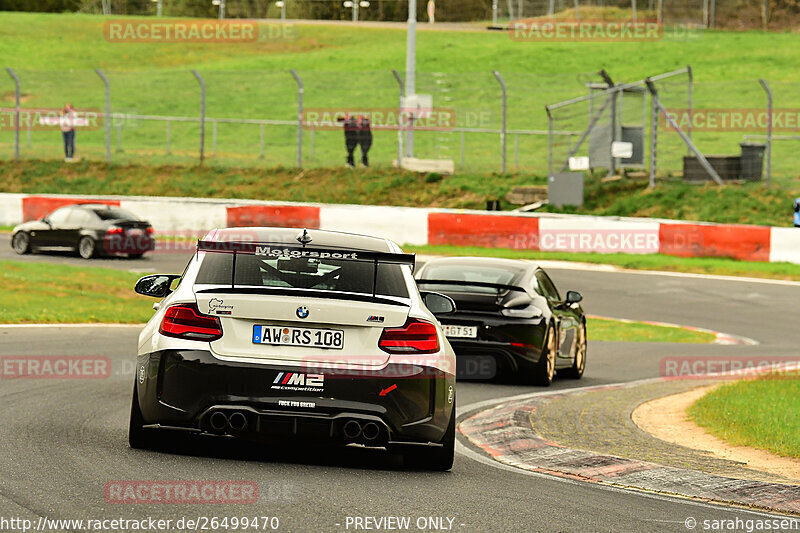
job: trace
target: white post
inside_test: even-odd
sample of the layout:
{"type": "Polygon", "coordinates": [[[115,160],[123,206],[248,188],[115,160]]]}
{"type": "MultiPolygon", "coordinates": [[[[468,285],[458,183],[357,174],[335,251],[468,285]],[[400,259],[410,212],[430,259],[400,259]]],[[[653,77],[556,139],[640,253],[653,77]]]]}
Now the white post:
{"type": "MultiPolygon", "coordinates": [[[[416,40],[416,0],[409,0],[408,4],[407,49],[406,64],[405,87],[405,96],[407,98],[416,94],[415,81],[415,62],[416,40]]],[[[406,132],[405,157],[414,157],[414,143],[413,118],[411,124],[411,128],[406,132]]]]}
{"type": "Polygon", "coordinates": [[[163,0],[158,0],[157,5],[157,16],[160,17],[162,16],[163,0]]]}

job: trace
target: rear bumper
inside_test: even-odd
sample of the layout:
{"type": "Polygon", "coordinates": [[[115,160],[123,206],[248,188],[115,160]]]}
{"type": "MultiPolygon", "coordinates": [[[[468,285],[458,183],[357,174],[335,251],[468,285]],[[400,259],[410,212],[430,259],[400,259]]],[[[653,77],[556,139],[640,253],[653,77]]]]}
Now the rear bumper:
{"type": "Polygon", "coordinates": [[[137,383],[140,406],[146,423],[258,440],[280,442],[293,438],[333,444],[356,442],[367,445],[435,444],[441,441],[454,410],[455,376],[430,367],[418,365],[388,365],[379,371],[338,371],[315,368],[304,373],[303,368],[223,361],[204,350],[166,350],[138,356],[137,365],[137,383]],[[374,439],[366,439],[364,435],[348,436],[344,426],[351,421],[357,421],[364,431],[371,422],[379,428],[380,436],[374,439]],[[223,422],[223,418],[213,413],[221,413],[229,421],[234,413],[242,413],[245,424],[237,414],[234,422],[223,422]]]}
{"type": "Polygon", "coordinates": [[[458,379],[491,379],[497,374],[515,374],[526,371],[539,361],[541,350],[537,347],[520,347],[514,346],[509,343],[478,340],[448,339],[456,355],[458,373],[458,379]]]}

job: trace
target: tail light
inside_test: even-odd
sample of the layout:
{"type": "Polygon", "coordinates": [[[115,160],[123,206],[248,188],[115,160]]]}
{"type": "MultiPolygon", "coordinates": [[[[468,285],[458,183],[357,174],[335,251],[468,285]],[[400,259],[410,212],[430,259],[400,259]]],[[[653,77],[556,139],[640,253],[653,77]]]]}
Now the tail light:
{"type": "Polygon", "coordinates": [[[122,227],[116,226],[112,226],[108,228],[106,233],[110,235],[121,235],[124,231],[122,227]]]}
{"type": "Polygon", "coordinates": [[[195,304],[181,304],[172,306],[167,309],[160,325],[159,332],[164,335],[174,337],[192,340],[214,341],[222,337],[222,329],[218,317],[201,314],[195,304]]]}
{"type": "Polygon", "coordinates": [[[154,232],[154,230],[152,226],[150,226],[146,228],[146,232],[149,234],[153,234],[154,232]]]}
{"type": "Polygon", "coordinates": [[[439,337],[435,326],[429,322],[413,319],[409,319],[403,327],[397,328],[385,328],[382,333],[379,342],[380,349],[391,354],[427,354],[439,351],[439,337]]]}

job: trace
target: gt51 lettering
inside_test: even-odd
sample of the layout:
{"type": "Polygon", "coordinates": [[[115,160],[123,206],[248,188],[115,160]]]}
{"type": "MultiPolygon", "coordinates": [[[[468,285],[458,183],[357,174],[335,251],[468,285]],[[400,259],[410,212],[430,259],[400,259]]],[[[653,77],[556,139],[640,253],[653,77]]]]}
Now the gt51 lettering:
{"type": "Polygon", "coordinates": [[[269,246],[256,246],[254,254],[258,256],[281,257],[304,257],[322,259],[351,259],[355,260],[359,257],[356,252],[347,253],[335,252],[321,252],[313,250],[298,250],[273,248],[269,246]]]}

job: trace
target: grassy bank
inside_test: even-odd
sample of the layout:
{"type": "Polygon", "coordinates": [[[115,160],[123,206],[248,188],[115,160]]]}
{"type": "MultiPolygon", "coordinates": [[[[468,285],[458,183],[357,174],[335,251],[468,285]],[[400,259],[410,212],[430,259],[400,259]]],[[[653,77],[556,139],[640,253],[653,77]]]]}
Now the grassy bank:
{"type": "Polygon", "coordinates": [[[637,270],[650,270],[762,278],[800,281],[800,265],[785,263],[749,262],[723,258],[684,258],[655,254],[644,255],[615,253],[611,254],[587,253],[544,252],[525,250],[447,246],[410,246],[404,246],[405,251],[426,254],[441,255],[503,257],[515,259],[569,261],[597,264],[608,264],[623,268],[637,270]]]}
{"type": "MultiPolygon", "coordinates": [[[[415,173],[385,168],[364,169],[320,168],[301,170],[277,166],[268,170],[244,167],[230,167],[130,164],[112,164],[84,161],[74,164],[33,160],[4,164],[0,170],[0,192],[180,196],[255,199],[285,201],[485,209],[487,200],[504,199],[511,188],[520,185],[545,185],[545,178],[529,174],[480,174],[464,173],[448,176],[415,173]]],[[[586,181],[585,206],[579,209],[545,207],[543,211],[615,216],[649,217],[784,226],[792,225],[792,200],[800,191],[775,187],[767,189],[758,184],[717,186],[690,186],[677,181],[660,182],[656,189],[647,189],[645,182],[626,180],[604,184],[598,177],[586,181]]],[[[514,207],[503,200],[505,210],[514,207]]]]}
{"type": "Polygon", "coordinates": [[[782,456],[800,457],[800,379],[795,371],[793,376],[777,376],[767,379],[746,380],[724,385],[710,392],[690,407],[689,414],[694,421],[714,435],[736,445],[747,446],[765,449],[782,456]]]}
{"type": "MultiPolygon", "coordinates": [[[[70,101],[80,108],[104,109],[104,86],[93,69],[102,68],[110,82],[113,112],[127,115],[113,125],[113,148],[116,161],[196,164],[200,126],[196,123],[172,121],[168,151],[165,123],[131,118],[135,115],[198,117],[199,85],[189,70],[197,69],[207,82],[207,117],[287,120],[290,124],[266,126],[262,154],[259,125],[220,124],[213,143],[210,123],[206,130],[207,164],[266,167],[295,162],[297,85],[288,70],[295,69],[305,82],[304,103],[307,109],[396,108],[399,87],[390,70],[405,68],[406,29],[318,25],[293,25],[288,32],[247,43],[195,42],[115,42],[105,39],[103,25],[107,17],[79,14],[4,13],[5,30],[0,37],[0,55],[20,76],[24,108],[57,108],[70,101]]],[[[694,70],[694,108],[752,108],[764,105],[765,96],[757,80],[763,77],[772,83],[776,108],[792,109],[800,105],[796,87],[800,74],[800,33],[749,31],[699,31],[680,36],[667,32],[662,40],[643,42],[525,42],[512,39],[506,32],[452,32],[426,28],[417,38],[417,92],[433,95],[434,106],[454,109],[457,127],[499,129],[501,122],[500,86],[491,71],[502,72],[508,91],[507,127],[512,130],[542,130],[548,128],[544,105],[586,94],[586,81],[600,81],[597,71],[605,68],[616,82],[628,82],[691,65],[694,70]]],[[[344,152],[341,131],[303,131],[303,162],[308,167],[342,165],[344,152]]],[[[547,144],[545,135],[510,135],[508,141],[508,167],[539,174],[546,172],[547,144]]],[[[464,136],[465,168],[475,173],[500,169],[499,135],[473,132],[464,136]]],[[[414,148],[419,156],[461,160],[461,134],[449,130],[417,132],[414,148]]],[[[705,153],[736,154],[744,133],[764,134],[758,129],[745,132],[695,131],[692,138],[705,153]]],[[[22,158],[58,158],[61,153],[59,132],[35,131],[23,135],[22,158]]],[[[660,132],[659,173],[679,171],[686,148],[673,132],[660,132]]],[[[787,184],[798,176],[791,143],[778,142],[773,153],[773,172],[787,184]]],[[[378,131],[372,148],[373,164],[389,166],[398,149],[396,131],[378,131]]],[[[103,160],[105,131],[100,127],[78,133],[77,155],[103,160]]],[[[688,100],[687,78],[664,83],[660,94],[667,108],[682,108],[688,100]]],[[[555,129],[573,131],[586,127],[586,112],[573,109],[572,113],[556,114],[555,129]]],[[[13,106],[14,87],[10,77],[0,78],[0,106],[13,106]]],[[[0,130],[0,157],[8,158],[12,152],[13,134],[7,127],[0,130]]],[[[562,145],[554,156],[561,158],[569,151],[562,145]]]]}

